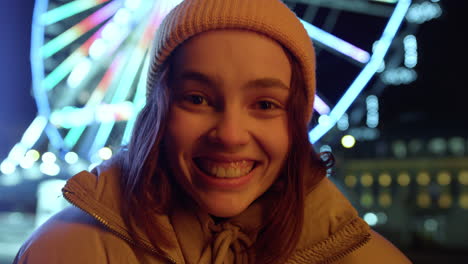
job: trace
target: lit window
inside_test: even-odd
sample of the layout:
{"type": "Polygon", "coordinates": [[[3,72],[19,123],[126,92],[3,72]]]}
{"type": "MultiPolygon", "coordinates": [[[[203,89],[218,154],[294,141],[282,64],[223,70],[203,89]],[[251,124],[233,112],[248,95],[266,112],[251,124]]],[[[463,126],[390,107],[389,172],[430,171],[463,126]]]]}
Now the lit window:
{"type": "Polygon", "coordinates": [[[419,172],[416,178],[417,183],[420,185],[425,186],[429,185],[429,184],[431,180],[429,174],[429,173],[422,171],[424,172],[419,172]]]}
{"type": "Polygon", "coordinates": [[[442,171],[438,173],[437,177],[437,181],[439,185],[445,186],[450,184],[451,182],[451,176],[449,172],[446,171],[442,171]]]}
{"type": "Polygon", "coordinates": [[[346,186],[350,187],[354,187],[356,185],[357,181],[357,180],[356,176],[352,175],[347,175],[344,180],[346,185],[346,186]]]}
{"type": "Polygon", "coordinates": [[[466,193],[461,194],[459,198],[459,203],[460,207],[464,209],[468,209],[468,192],[464,192],[466,193]]]}
{"type": "Polygon", "coordinates": [[[463,170],[459,172],[458,178],[459,182],[463,185],[468,185],[468,172],[467,170],[463,170]]]}
{"type": "Polygon", "coordinates": [[[378,179],[379,184],[384,187],[387,187],[391,185],[392,180],[391,176],[387,173],[384,173],[380,175],[378,179]]]}
{"type": "Polygon", "coordinates": [[[403,172],[399,174],[397,178],[397,181],[400,186],[408,186],[410,184],[411,180],[409,174],[407,172],[403,172]]]}
{"type": "Polygon", "coordinates": [[[451,194],[448,193],[444,193],[440,195],[438,202],[439,207],[442,208],[449,208],[452,204],[452,198],[451,194]]]}
{"type": "Polygon", "coordinates": [[[370,173],[366,173],[362,175],[360,181],[362,186],[367,187],[371,186],[373,183],[373,178],[371,174],[370,173]]]}
{"type": "Polygon", "coordinates": [[[417,197],[417,201],[416,201],[418,206],[422,208],[426,208],[430,207],[431,203],[431,199],[430,195],[426,192],[421,192],[423,193],[419,193],[417,197]]]}
{"type": "Polygon", "coordinates": [[[391,193],[386,192],[379,194],[379,202],[380,206],[385,207],[383,208],[388,208],[392,203],[392,198],[390,194],[391,193]]]}
{"type": "Polygon", "coordinates": [[[366,192],[361,195],[360,202],[362,206],[366,208],[370,208],[373,205],[374,201],[373,197],[370,193],[366,192]]]}

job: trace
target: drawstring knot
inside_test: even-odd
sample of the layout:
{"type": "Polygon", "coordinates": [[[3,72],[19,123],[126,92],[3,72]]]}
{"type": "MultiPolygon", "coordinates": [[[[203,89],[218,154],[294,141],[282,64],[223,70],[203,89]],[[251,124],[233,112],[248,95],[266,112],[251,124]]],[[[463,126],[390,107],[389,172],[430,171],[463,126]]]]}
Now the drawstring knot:
{"type": "MultiPolygon", "coordinates": [[[[209,227],[213,234],[213,241],[211,246],[211,250],[212,254],[211,263],[217,264],[221,264],[225,263],[228,259],[229,255],[233,255],[234,262],[233,263],[237,264],[241,264],[252,263],[250,260],[251,257],[247,250],[252,244],[252,242],[246,234],[242,232],[239,226],[234,225],[230,223],[223,223],[217,225],[211,222],[209,225],[209,227]]],[[[210,254],[208,248],[204,250],[202,255],[202,259],[206,259],[206,254],[210,254]]]]}

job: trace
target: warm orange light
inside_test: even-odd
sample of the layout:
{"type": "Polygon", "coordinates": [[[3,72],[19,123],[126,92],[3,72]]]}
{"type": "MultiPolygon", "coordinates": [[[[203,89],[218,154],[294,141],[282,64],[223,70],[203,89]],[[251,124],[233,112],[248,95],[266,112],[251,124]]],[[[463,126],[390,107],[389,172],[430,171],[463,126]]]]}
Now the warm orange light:
{"type": "Polygon", "coordinates": [[[446,186],[450,184],[451,182],[451,176],[449,172],[445,171],[442,171],[437,174],[437,181],[439,185],[446,186]]]}
{"type": "Polygon", "coordinates": [[[410,184],[411,180],[411,179],[408,173],[407,172],[403,172],[399,174],[397,178],[397,181],[400,186],[408,186],[410,184]]]}
{"type": "Polygon", "coordinates": [[[386,187],[390,186],[392,181],[392,179],[390,175],[391,174],[385,173],[381,173],[383,174],[379,175],[378,181],[381,186],[386,187]]]}
{"type": "Polygon", "coordinates": [[[350,187],[354,187],[356,185],[357,181],[357,180],[356,176],[352,175],[347,175],[344,180],[344,181],[346,185],[346,186],[350,187]]]}
{"type": "Polygon", "coordinates": [[[371,174],[370,173],[366,173],[362,175],[360,181],[362,186],[367,187],[371,186],[373,183],[373,178],[371,174]]]}
{"type": "Polygon", "coordinates": [[[387,208],[392,205],[392,198],[390,194],[391,193],[386,192],[385,193],[381,193],[379,196],[379,203],[382,207],[387,208]]]}
{"type": "Polygon", "coordinates": [[[458,181],[463,185],[468,185],[468,172],[467,170],[464,170],[460,171],[460,172],[458,176],[458,181]]]}
{"type": "Polygon", "coordinates": [[[449,208],[452,204],[452,198],[451,194],[447,193],[444,193],[440,195],[438,202],[439,207],[444,208],[449,208]]]}
{"type": "Polygon", "coordinates": [[[431,180],[428,172],[422,171],[423,172],[419,172],[416,178],[417,183],[420,185],[425,186],[429,185],[429,184],[431,180]]]}
{"type": "Polygon", "coordinates": [[[422,208],[426,208],[430,207],[431,203],[431,199],[430,195],[426,192],[421,192],[423,193],[419,193],[417,197],[417,205],[422,208]]]}

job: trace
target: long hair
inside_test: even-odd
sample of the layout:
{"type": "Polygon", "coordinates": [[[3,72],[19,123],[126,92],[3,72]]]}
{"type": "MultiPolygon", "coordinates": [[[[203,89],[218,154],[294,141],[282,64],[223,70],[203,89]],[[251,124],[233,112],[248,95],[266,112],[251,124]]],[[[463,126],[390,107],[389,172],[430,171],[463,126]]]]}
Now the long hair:
{"type": "Polygon", "coordinates": [[[151,94],[147,95],[147,101],[136,120],[131,138],[124,156],[122,167],[121,188],[123,193],[122,208],[124,215],[124,219],[131,228],[134,224],[141,227],[146,233],[157,250],[161,251],[161,247],[173,247],[174,243],[167,234],[162,225],[155,220],[155,216],[166,214],[172,204],[173,190],[171,181],[163,162],[160,147],[167,125],[167,119],[170,109],[170,91],[168,85],[170,72],[167,63],[160,68],[157,80],[153,87],[151,94]]]}
{"type": "MultiPolygon", "coordinates": [[[[121,186],[124,196],[122,200],[125,218],[128,223],[132,221],[146,232],[154,246],[160,251],[162,246],[171,247],[174,243],[161,225],[155,219],[156,215],[168,214],[177,198],[174,194],[177,185],[169,174],[167,166],[163,156],[162,142],[167,126],[171,97],[169,84],[170,82],[171,56],[160,69],[157,80],[153,88],[152,93],[148,95],[146,104],[138,116],[132,136],[128,146],[122,167],[122,175],[121,186]],[[137,224],[134,219],[139,219],[137,224]]],[[[325,174],[326,166],[314,151],[308,139],[306,119],[307,108],[306,89],[299,66],[286,49],[292,65],[291,91],[288,101],[288,126],[290,138],[290,150],[279,176],[278,181],[280,186],[276,205],[259,232],[258,238],[252,247],[256,256],[256,263],[283,263],[293,252],[299,239],[303,224],[305,187],[304,182],[304,177],[313,177],[312,182],[318,182],[325,174]],[[308,171],[307,167],[314,167],[312,175],[304,175],[304,171],[308,171]]]]}
{"type": "Polygon", "coordinates": [[[306,120],[307,106],[307,97],[305,84],[300,67],[288,50],[284,49],[289,59],[292,66],[291,89],[290,96],[287,107],[288,117],[288,126],[290,141],[290,149],[278,181],[280,188],[271,188],[272,191],[279,192],[274,196],[279,197],[275,202],[275,206],[269,216],[266,225],[261,232],[255,246],[257,258],[257,263],[284,263],[293,252],[299,240],[303,225],[304,217],[304,203],[306,192],[309,188],[317,184],[325,175],[327,167],[314,150],[309,140],[306,120]]]}

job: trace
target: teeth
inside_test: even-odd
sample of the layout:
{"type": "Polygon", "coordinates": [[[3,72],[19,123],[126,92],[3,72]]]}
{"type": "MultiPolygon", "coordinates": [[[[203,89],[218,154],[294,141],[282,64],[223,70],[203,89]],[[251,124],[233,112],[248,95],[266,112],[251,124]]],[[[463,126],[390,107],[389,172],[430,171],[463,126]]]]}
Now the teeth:
{"type": "Polygon", "coordinates": [[[254,165],[254,161],[244,161],[246,160],[235,162],[216,162],[204,159],[200,159],[196,162],[200,169],[214,177],[225,178],[234,178],[243,176],[249,173],[252,169],[254,165]]]}

